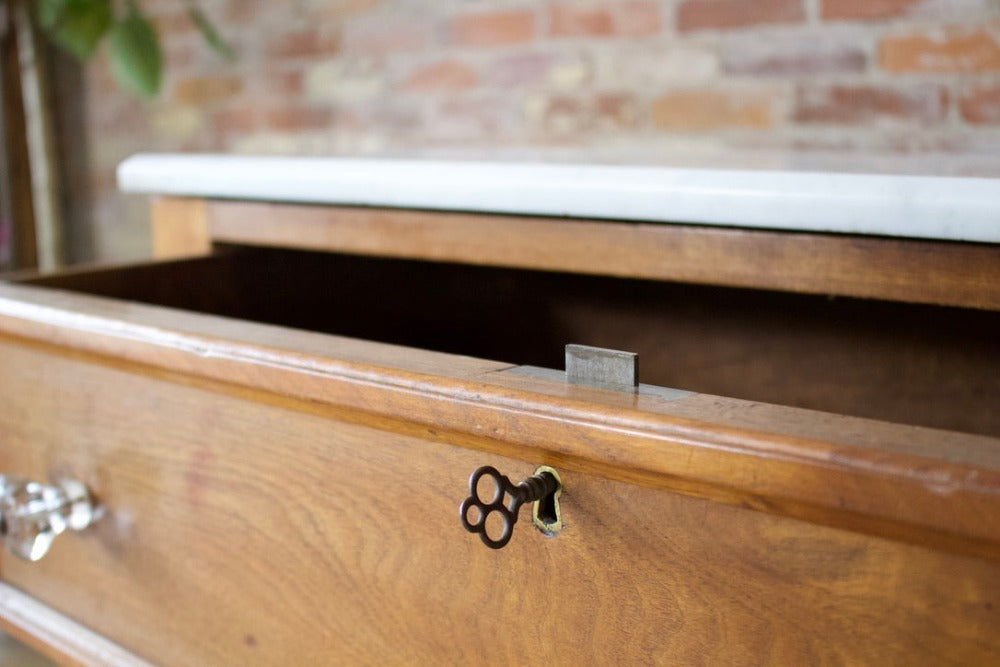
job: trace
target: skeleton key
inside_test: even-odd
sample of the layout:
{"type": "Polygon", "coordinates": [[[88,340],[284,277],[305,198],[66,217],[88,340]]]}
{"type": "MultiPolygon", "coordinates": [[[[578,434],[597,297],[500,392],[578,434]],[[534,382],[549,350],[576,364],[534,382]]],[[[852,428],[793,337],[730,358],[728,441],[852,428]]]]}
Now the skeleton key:
{"type": "Polygon", "coordinates": [[[473,472],[469,480],[469,495],[460,506],[460,517],[462,525],[467,531],[479,534],[483,543],[490,548],[499,549],[503,547],[509,542],[521,505],[539,500],[558,489],[560,483],[552,473],[542,472],[532,476],[515,485],[492,466],[483,466],[473,472]],[[488,502],[479,497],[478,490],[479,481],[485,476],[492,478],[494,482],[494,495],[488,502]],[[502,529],[499,536],[490,536],[487,531],[487,519],[491,513],[498,513],[502,520],[502,529]],[[469,514],[474,507],[478,512],[478,518],[474,521],[470,521],[469,514]],[[503,502],[508,496],[510,501],[503,502]]]}

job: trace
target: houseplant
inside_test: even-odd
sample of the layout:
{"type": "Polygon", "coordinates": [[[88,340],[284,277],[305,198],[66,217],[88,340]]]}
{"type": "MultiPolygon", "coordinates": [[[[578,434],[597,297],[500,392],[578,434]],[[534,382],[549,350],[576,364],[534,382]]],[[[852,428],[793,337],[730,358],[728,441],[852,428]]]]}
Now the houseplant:
{"type": "MultiPolygon", "coordinates": [[[[110,64],[114,77],[125,90],[142,97],[154,97],[159,91],[162,79],[163,59],[156,30],[144,11],[139,0],[124,0],[120,3],[109,0],[34,0],[34,15],[40,28],[60,47],[82,60],[89,59],[102,41],[107,41],[110,64]]],[[[207,42],[221,57],[232,58],[232,52],[208,18],[194,0],[177,0],[184,3],[187,14],[207,42]]]]}

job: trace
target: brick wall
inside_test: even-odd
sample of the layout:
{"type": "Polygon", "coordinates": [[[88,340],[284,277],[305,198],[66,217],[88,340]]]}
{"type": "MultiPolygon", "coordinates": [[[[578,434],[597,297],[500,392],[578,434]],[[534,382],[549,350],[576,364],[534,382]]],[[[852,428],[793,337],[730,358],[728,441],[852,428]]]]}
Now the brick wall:
{"type": "Polygon", "coordinates": [[[121,159],[138,150],[345,155],[423,156],[803,168],[1000,175],[1000,0],[632,0],[521,2],[514,0],[210,0],[202,3],[236,49],[237,60],[226,64],[213,56],[184,18],[178,0],[146,0],[163,34],[169,66],[162,98],[152,103],[134,101],[116,91],[101,57],[86,70],[86,137],[94,197],[93,253],[100,257],[138,256],[147,252],[143,198],[124,198],[114,193],[114,167],[121,159]]]}

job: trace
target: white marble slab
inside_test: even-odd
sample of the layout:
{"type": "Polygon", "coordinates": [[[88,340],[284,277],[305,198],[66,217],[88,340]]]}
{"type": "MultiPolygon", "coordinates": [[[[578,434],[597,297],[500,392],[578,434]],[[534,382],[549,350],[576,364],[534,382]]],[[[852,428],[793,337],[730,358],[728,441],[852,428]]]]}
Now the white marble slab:
{"type": "Polygon", "coordinates": [[[767,171],[443,161],[140,154],[125,160],[118,168],[118,183],[125,192],[289,202],[395,207],[637,221],[698,224],[1000,243],[1000,179],[767,171]]]}

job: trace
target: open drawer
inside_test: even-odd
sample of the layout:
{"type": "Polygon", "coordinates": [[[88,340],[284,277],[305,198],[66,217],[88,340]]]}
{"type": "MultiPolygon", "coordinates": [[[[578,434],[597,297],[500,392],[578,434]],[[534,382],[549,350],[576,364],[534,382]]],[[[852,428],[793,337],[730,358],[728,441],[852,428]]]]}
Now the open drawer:
{"type": "MultiPolygon", "coordinates": [[[[988,663],[1000,656],[1000,319],[995,311],[844,299],[595,276],[218,244],[212,256],[56,276],[0,286],[0,467],[39,480],[67,475],[85,482],[106,513],[91,528],[58,538],[47,556],[35,564],[4,556],[1,579],[142,659],[168,664],[476,662],[495,663],[988,663]],[[561,531],[547,538],[534,529],[526,507],[507,547],[492,551],[461,527],[458,510],[472,470],[490,464],[516,482],[549,465],[559,474],[561,531]],[[629,392],[567,383],[559,371],[566,342],[638,351],[644,385],[629,392]]],[[[71,658],[41,628],[20,627],[64,661],[71,658]]]]}

